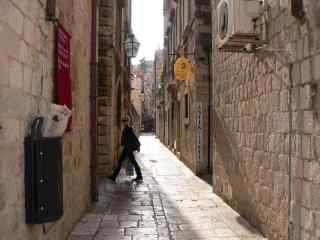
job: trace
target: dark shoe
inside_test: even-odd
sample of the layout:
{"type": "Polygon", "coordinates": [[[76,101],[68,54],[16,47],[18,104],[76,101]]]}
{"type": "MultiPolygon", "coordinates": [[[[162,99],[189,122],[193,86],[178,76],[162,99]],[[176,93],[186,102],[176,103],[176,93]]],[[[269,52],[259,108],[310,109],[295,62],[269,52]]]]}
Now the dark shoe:
{"type": "Polygon", "coordinates": [[[107,179],[112,180],[110,181],[115,182],[115,177],[111,176],[107,176],[107,179]]]}
{"type": "Polygon", "coordinates": [[[143,177],[141,176],[139,176],[134,179],[132,180],[134,181],[138,181],[136,182],[143,181],[143,177]]]}

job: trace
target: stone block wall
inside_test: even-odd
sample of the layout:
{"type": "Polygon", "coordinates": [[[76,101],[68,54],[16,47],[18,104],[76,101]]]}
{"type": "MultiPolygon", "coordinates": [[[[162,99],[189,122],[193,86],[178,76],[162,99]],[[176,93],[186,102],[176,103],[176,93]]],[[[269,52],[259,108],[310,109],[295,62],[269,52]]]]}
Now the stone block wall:
{"type": "Polygon", "coordinates": [[[293,63],[291,72],[293,85],[291,98],[292,106],[292,127],[293,137],[291,149],[292,155],[292,173],[293,177],[292,186],[292,211],[293,239],[315,239],[320,238],[320,234],[319,230],[320,224],[320,156],[319,152],[320,136],[320,122],[319,115],[320,107],[319,103],[320,95],[320,76],[319,72],[320,62],[320,26],[319,22],[320,14],[320,5],[319,1],[312,0],[304,1],[305,7],[306,19],[305,23],[299,25],[297,30],[290,29],[295,35],[292,50],[295,59],[293,63]]]}
{"type": "Polygon", "coordinates": [[[113,75],[114,69],[113,45],[114,23],[114,1],[108,0],[102,0],[99,4],[99,31],[98,38],[99,46],[98,57],[99,55],[98,66],[99,71],[98,78],[98,103],[97,101],[98,109],[98,130],[97,134],[102,141],[98,141],[98,147],[97,151],[98,159],[98,165],[97,174],[103,176],[111,174],[112,166],[113,168],[112,135],[113,132],[112,127],[113,108],[112,110],[114,85],[113,75]]]}
{"type": "Polygon", "coordinates": [[[189,100],[189,119],[185,119],[185,108],[186,102],[185,95],[185,86],[181,86],[179,90],[180,109],[181,123],[181,151],[180,158],[193,172],[197,172],[196,153],[196,96],[196,92],[195,88],[190,89],[188,94],[189,100]]]}
{"type": "MultiPolygon", "coordinates": [[[[317,69],[320,65],[319,60],[320,39],[319,30],[319,1],[304,0],[306,17],[304,23],[291,16],[290,6],[279,5],[287,1],[272,0],[267,2],[269,7],[268,13],[269,17],[267,29],[268,48],[288,50],[289,54],[283,53],[271,54],[267,57],[256,54],[226,53],[219,52],[213,41],[214,106],[215,114],[214,125],[215,137],[213,174],[214,190],[255,225],[270,239],[288,239],[288,229],[291,221],[293,239],[319,239],[319,199],[320,195],[319,168],[319,131],[320,121],[318,117],[319,109],[319,83],[320,77],[317,69]]],[[[213,40],[216,36],[217,21],[216,7],[219,1],[212,0],[213,18],[213,40]]]]}
{"type": "Polygon", "coordinates": [[[177,46],[183,43],[187,57],[193,63],[193,77],[188,83],[185,81],[177,83],[177,97],[174,97],[173,101],[176,101],[175,112],[179,108],[176,106],[180,105],[180,112],[176,112],[175,118],[176,126],[179,126],[178,122],[180,119],[180,129],[181,133],[180,146],[184,146],[180,148],[180,158],[192,171],[199,175],[208,172],[208,116],[209,94],[209,65],[210,50],[207,46],[211,47],[211,22],[210,1],[205,0],[203,1],[192,1],[192,3],[189,7],[192,14],[189,21],[189,25],[180,39],[177,39],[177,46]],[[202,106],[202,119],[203,123],[202,138],[202,158],[197,160],[197,110],[200,103],[202,106]],[[188,92],[189,98],[189,119],[185,119],[185,93],[188,92]],[[189,86],[188,90],[186,89],[188,84],[189,86]],[[177,117],[179,113],[180,118],[177,117]]]}
{"type": "Polygon", "coordinates": [[[31,121],[37,116],[45,114],[54,98],[54,27],[52,23],[45,21],[46,0],[2,0],[0,4],[0,124],[0,218],[4,220],[0,226],[1,238],[14,240],[65,239],[70,231],[73,225],[90,203],[90,148],[89,121],[90,57],[91,1],[81,1],[77,4],[72,1],[57,0],[58,17],[67,30],[72,35],[71,48],[71,68],[73,103],[73,120],[74,130],[66,134],[63,141],[64,201],[65,212],[63,218],[57,222],[47,225],[49,231],[46,235],[42,233],[41,227],[37,225],[30,226],[25,224],[24,176],[24,137],[28,134],[31,121]]]}

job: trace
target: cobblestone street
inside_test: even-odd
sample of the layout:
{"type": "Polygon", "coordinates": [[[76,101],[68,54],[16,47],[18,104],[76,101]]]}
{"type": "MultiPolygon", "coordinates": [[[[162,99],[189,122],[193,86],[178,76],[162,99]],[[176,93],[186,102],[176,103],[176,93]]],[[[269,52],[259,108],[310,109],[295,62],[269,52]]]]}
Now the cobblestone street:
{"type": "Polygon", "coordinates": [[[153,136],[141,136],[142,147],[141,152],[138,154],[144,177],[144,182],[140,184],[133,183],[122,173],[121,177],[117,179],[117,183],[112,183],[107,180],[100,186],[100,199],[75,227],[69,240],[198,240],[202,239],[211,240],[243,240],[264,239],[258,232],[218,197],[212,193],[212,187],[189,171],[180,161],[153,136]]]}

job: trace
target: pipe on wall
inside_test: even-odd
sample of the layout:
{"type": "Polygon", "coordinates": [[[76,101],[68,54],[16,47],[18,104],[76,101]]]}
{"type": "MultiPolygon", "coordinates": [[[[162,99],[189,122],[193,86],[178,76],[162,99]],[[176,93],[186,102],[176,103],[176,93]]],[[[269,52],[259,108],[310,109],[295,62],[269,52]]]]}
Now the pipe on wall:
{"type": "Polygon", "coordinates": [[[208,54],[208,74],[209,84],[208,109],[208,170],[211,175],[212,173],[212,148],[212,125],[212,84],[212,80],[211,67],[212,63],[211,58],[211,51],[209,51],[208,54]]]}
{"type": "Polygon", "coordinates": [[[293,94],[292,96],[293,87],[293,83],[292,74],[293,64],[289,64],[289,97],[288,101],[289,115],[289,147],[288,168],[288,177],[289,175],[288,184],[288,191],[289,189],[288,198],[288,221],[289,225],[288,230],[288,239],[290,240],[294,239],[294,222],[292,214],[293,214],[292,210],[292,201],[293,183],[292,162],[292,151],[293,143],[292,145],[293,131],[293,113],[292,100],[293,94]]]}
{"type": "Polygon", "coordinates": [[[91,70],[90,93],[90,123],[91,157],[90,163],[91,181],[91,197],[92,201],[98,201],[98,192],[96,171],[97,167],[97,149],[96,151],[97,140],[97,83],[98,68],[97,53],[97,28],[98,24],[97,17],[98,0],[92,0],[92,15],[91,38],[91,70]]]}

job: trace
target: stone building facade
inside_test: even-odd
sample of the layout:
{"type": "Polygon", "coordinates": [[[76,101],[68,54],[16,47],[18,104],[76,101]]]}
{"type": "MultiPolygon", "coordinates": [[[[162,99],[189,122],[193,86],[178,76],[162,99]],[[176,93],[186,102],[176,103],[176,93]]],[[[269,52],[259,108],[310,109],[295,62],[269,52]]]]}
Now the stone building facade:
{"type": "Polygon", "coordinates": [[[142,59],[138,65],[134,66],[133,71],[134,76],[131,83],[131,96],[132,102],[141,118],[141,125],[146,131],[150,131],[153,127],[149,124],[153,125],[153,109],[155,108],[153,90],[153,85],[154,81],[153,74],[153,61],[142,59]]]}
{"type": "Polygon", "coordinates": [[[131,101],[140,117],[142,116],[142,93],[141,95],[142,87],[142,77],[140,76],[140,72],[139,70],[135,68],[133,71],[133,75],[134,75],[131,82],[131,101]]]}
{"type": "Polygon", "coordinates": [[[150,63],[148,67],[144,73],[143,74],[143,106],[142,121],[145,126],[143,127],[148,131],[152,131],[154,124],[154,117],[153,115],[155,107],[154,96],[154,87],[153,89],[154,82],[153,67],[152,69],[153,64],[151,60],[150,63]]]}
{"type": "Polygon", "coordinates": [[[161,108],[160,97],[162,93],[163,89],[163,51],[162,49],[158,49],[155,53],[154,59],[153,64],[154,62],[153,69],[153,74],[155,81],[153,87],[154,91],[155,107],[153,110],[153,115],[155,119],[156,126],[155,127],[155,132],[157,137],[161,139],[162,139],[161,133],[163,133],[164,132],[160,130],[164,128],[164,121],[163,112],[161,108]]]}
{"type": "Polygon", "coordinates": [[[211,34],[211,20],[210,1],[180,1],[169,0],[164,1],[165,29],[164,62],[164,89],[161,103],[159,107],[163,109],[164,123],[164,129],[160,130],[164,135],[163,139],[165,144],[180,156],[181,160],[197,174],[207,173],[210,166],[210,157],[208,145],[209,141],[209,116],[208,112],[210,104],[209,105],[210,64],[211,34]],[[193,75],[191,81],[176,81],[173,72],[173,66],[176,60],[179,56],[178,49],[183,49],[187,58],[192,62],[193,68],[193,75]]]}
{"type": "Polygon", "coordinates": [[[261,230],[270,240],[293,239],[298,240],[319,239],[320,213],[320,196],[319,123],[320,39],[320,27],[319,23],[320,11],[319,0],[285,1],[276,0],[264,1],[263,15],[257,19],[256,31],[266,40],[265,49],[258,50],[251,54],[243,53],[222,52],[217,49],[215,41],[218,27],[216,8],[219,0],[212,0],[213,32],[213,70],[214,82],[213,87],[215,119],[214,126],[213,190],[261,230]],[[292,17],[291,5],[304,3],[304,8],[300,10],[301,18],[292,17]],[[261,33],[258,26],[263,26],[265,34],[261,33]],[[264,15],[266,22],[262,21],[264,15]]]}
{"type": "Polygon", "coordinates": [[[136,113],[130,104],[129,61],[125,56],[123,44],[127,32],[131,31],[131,1],[102,0],[98,1],[72,1],[56,0],[56,20],[46,22],[47,0],[32,1],[2,0],[0,4],[0,101],[1,105],[0,120],[0,218],[5,219],[0,227],[1,239],[24,240],[58,240],[67,239],[69,233],[82,214],[90,205],[97,186],[95,180],[97,175],[105,175],[109,173],[117,156],[120,131],[120,118],[126,114],[132,114],[136,119],[136,113]],[[25,225],[24,166],[24,138],[30,131],[30,124],[35,117],[45,115],[48,111],[51,103],[55,103],[55,59],[56,43],[55,34],[57,20],[71,36],[71,56],[70,65],[73,105],[73,130],[66,133],[63,138],[63,173],[64,215],[60,220],[46,225],[46,234],[40,225],[25,225]],[[96,46],[96,54],[91,49],[96,46]]]}
{"type": "Polygon", "coordinates": [[[97,129],[97,136],[98,140],[97,151],[97,169],[98,175],[106,176],[110,174],[118,157],[121,131],[121,119],[126,115],[130,115],[130,108],[133,107],[130,103],[130,92],[131,90],[129,72],[130,74],[130,61],[125,55],[123,44],[127,38],[127,34],[131,31],[131,1],[101,0],[99,8],[99,33],[98,40],[99,44],[98,57],[98,73],[97,96],[97,120],[98,124],[97,129]]]}
{"type": "Polygon", "coordinates": [[[1,107],[0,118],[0,209],[0,216],[3,220],[0,226],[1,239],[23,240],[50,239],[54,240],[66,238],[73,225],[90,204],[90,106],[89,102],[90,90],[90,79],[91,1],[81,1],[76,4],[72,1],[57,0],[57,15],[59,21],[72,36],[71,45],[71,68],[73,107],[73,130],[65,134],[63,141],[63,150],[64,214],[61,220],[47,225],[48,233],[44,234],[40,225],[25,225],[24,169],[24,137],[29,133],[31,121],[37,116],[46,114],[50,105],[54,100],[54,70],[55,28],[53,22],[46,22],[46,1],[28,1],[2,0],[0,4],[0,103],[1,107]]]}

